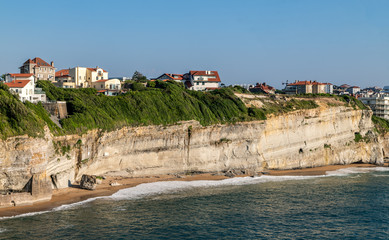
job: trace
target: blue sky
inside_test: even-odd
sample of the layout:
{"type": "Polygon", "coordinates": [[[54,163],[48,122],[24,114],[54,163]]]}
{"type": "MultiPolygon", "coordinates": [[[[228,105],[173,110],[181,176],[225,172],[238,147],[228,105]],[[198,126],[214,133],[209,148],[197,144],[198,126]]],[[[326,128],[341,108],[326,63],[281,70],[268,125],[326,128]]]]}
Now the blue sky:
{"type": "Polygon", "coordinates": [[[1,17],[0,28],[3,34],[0,38],[0,73],[17,72],[20,65],[29,58],[40,57],[47,61],[53,61],[58,69],[79,66],[95,67],[100,66],[109,71],[110,77],[119,76],[131,76],[136,69],[149,77],[156,77],[165,72],[172,73],[183,73],[189,70],[218,70],[222,80],[226,85],[233,84],[264,82],[280,88],[282,82],[298,80],[316,80],[338,84],[347,83],[364,87],[376,85],[380,86],[389,85],[389,1],[385,0],[238,0],[194,0],[158,0],[64,1],[12,1],[0,0],[1,17]]]}

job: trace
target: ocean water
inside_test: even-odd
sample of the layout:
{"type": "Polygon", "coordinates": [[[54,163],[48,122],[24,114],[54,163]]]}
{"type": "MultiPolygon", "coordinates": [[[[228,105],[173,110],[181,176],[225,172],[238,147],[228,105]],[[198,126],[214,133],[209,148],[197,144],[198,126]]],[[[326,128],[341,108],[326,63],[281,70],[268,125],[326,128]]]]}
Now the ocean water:
{"type": "Polygon", "coordinates": [[[389,168],[350,168],[329,172],[324,176],[265,176],[254,178],[236,178],[217,181],[167,182],[143,184],[136,187],[122,190],[109,197],[102,197],[60,207],[46,212],[26,214],[14,217],[0,219],[0,239],[389,239],[389,168]]]}

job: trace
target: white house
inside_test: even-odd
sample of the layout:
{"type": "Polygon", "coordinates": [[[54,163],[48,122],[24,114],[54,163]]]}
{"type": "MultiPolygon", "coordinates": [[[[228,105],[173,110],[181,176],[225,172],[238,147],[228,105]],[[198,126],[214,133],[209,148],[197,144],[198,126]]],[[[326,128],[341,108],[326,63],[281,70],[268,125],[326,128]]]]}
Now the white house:
{"type": "Polygon", "coordinates": [[[192,86],[188,89],[195,90],[203,91],[208,90],[212,90],[216,89],[220,87],[219,85],[221,81],[219,75],[217,71],[190,71],[189,74],[189,79],[192,86]]]}
{"type": "Polygon", "coordinates": [[[20,98],[20,100],[24,102],[24,101],[28,100],[29,101],[31,100],[34,93],[34,86],[32,81],[28,80],[15,80],[17,81],[6,82],[5,84],[9,87],[11,91],[18,94],[20,98]]]}
{"type": "Polygon", "coordinates": [[[348,90],[345,90],[351,94],[354,94],[359,93],[361,89],[359,89],[361,88],[357,86],[353,86],[346,89],[348,90]]]}

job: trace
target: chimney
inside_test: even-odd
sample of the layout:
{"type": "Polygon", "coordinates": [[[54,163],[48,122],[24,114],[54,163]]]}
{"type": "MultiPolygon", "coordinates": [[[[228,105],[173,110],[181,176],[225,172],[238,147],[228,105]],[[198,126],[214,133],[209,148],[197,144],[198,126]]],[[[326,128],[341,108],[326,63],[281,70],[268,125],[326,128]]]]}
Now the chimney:
{"type": "Polygon", "coordinates": [[[51,66],[54,67],[54,63],[55,62],[51,61],[51,66]]]}

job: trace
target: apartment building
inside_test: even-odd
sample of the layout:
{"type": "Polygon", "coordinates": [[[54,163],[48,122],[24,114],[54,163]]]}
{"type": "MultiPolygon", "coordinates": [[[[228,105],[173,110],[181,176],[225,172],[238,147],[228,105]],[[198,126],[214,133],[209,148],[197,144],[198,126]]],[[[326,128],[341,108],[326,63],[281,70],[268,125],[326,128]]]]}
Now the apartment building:
{"type": "Polygon", "coordinates": [[[20,68],[19,66],[20,72],[20,73],[25,74],[32,74],[34,75],[36,80],[49,80],[53,82],[55,81],[55,69],[53,60],[50,64],[49,64],[37,56],[36,58],[32,59],[28,59],[20,68]]]}
{"type": "Polygon", "coordinates": [[[359,98],[358,99],[371,108],[373,112],[373,114],[379,117],[389,120],[389,95],[387,94],[374,94],[372,95],[365,95],[359,98]]]}
{"type": "Polygon", "coordinates": [[[76,67],[69,69],[63,69],[59,71],[56,75],[57,85],[58,87],[69,88],[85,88],[92,87],[92,83],[99,80],[108,79],[108,72],[100,67],[93,68],[83,67],[76,67]]]}

